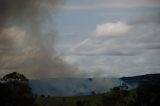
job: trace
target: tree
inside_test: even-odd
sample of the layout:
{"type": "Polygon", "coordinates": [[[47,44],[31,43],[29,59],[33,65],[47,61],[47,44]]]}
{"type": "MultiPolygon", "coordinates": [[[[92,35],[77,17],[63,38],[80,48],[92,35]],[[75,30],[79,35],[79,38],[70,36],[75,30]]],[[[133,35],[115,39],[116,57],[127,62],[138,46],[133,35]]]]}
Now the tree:
{"type": "Polygon", "coordinates": [[[34,104],[34,99],[33,95],[32,90],[28,83],[28,79],[23,75],[16,72],[14,72],[9,74],[8,74],[4,76],[1,80],[2,82],[0,84],[0,105],[5,106],[33,106],[34,104]]]}
{"type": "Polygon", "coordinates": [[[1,80],[4,81],[15,81],[13,82],[18,81],[27,82],[28,80],[25,76],[16,72],[15,72],[8,74],[4,76],[1,80]]]}

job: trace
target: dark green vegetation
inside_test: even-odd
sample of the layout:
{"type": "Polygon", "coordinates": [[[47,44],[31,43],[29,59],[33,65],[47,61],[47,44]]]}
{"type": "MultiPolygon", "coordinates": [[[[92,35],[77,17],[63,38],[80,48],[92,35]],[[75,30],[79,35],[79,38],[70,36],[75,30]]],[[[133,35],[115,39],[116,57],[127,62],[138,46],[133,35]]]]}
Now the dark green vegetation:
{"type": "Polygon", "coordinates": [[[16,73],[17,72],[13,72],[13,73],[7,75],[2,78],[0,84],[0,106],[36,106],[34,102],[34,98],[32,93],[32,89],[30,88],[28,84],[28,80],[24,75],[16,73]]]}
{"type": "MultiPolygon", "coordinates": [[[[86,96],[63,97],[54,97],[41,95],[39,96],[32,93],[32,89],[30,88],[28,84],[28,80],[24,75],[14,72],[3,77],[0,82],[0,106],[159,106],[160,102],[160,84],[153,82],[152,84],[150,80],[154,81],[154,77],[146,77],[145,75],[145,78],[134,77],[132,80],[141,81],[145,82],[145,86],[141,86],[135,89],[129,90],[128,89],[127,85],[118,86],[113,88],[112,88],[110,92],[101,94],[97,94],[93,91],[92,95],[86,96]],[[146,79],[150,82],[151,83],[146,83],[146,79]]],[[[155,77],[155,81],[159,80],[159,77],[155,77]]],[[[131,79],[132,78],[127,78],[127,81],[131,81],[131,79]]]]}
{"type": "Polygon", "coordinates": [[[158,85],[149,85],[141,88],[139,88],[132,90],[122,90],[115,88],[117,89],[112,89],[110,92],[102,94],[98,94],[87,96],[68,97],[38,97],[36,101],[39,106],[159,106],[160,102],[159,97],[160,99],[160,86],[158,85]]]}

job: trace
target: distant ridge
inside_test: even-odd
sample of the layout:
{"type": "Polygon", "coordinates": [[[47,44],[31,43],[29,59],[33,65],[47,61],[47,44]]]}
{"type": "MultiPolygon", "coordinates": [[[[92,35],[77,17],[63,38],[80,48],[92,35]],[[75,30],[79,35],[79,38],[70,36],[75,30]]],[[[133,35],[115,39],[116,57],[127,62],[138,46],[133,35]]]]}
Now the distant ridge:
{"type": "Polygon", "coordinates": [[[149,85],[160,85],[160,74],[146,74],[148,75],[143,75],[130,77],[114,78],[59,78],[47,79],[33,80],[29,80],[29,83],[34,93],[39,95],[44,94],[44,95],[59,96],[70,96],[85,95],[89,95],[93,93],[91,92],[99,93],[103,93],[109,91],[110,91],[110,89],[116,86],[120,86],[121,84],[126,83],[129,88],[130,89],[134,89],[138,87],[143,87],[149,85]]]}
{"type": "Polygon", "coordinates": [[[160,73],[156,73],[158,74],[149,74],[137,76],[129,77],[122,77],[121,80],[128,84],[134,84],[136,83],[140,86],[138,87],[143,87],[149,85],[160,85],[160,73]]]}

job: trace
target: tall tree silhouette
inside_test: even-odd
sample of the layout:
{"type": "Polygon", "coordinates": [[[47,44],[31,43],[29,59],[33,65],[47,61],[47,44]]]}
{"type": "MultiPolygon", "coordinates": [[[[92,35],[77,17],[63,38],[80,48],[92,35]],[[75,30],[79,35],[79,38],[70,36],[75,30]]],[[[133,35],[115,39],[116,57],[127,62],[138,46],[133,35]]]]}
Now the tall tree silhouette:
{"type": "Polygon", "coordinates": [[[8,74],[4,76],[1,80],[0,87],[0,105],[7,106],[33,106],[34,104],[34,100],[32,92],[32,90],[29,85],[28,83],[28,79],[23,75],[16,72],[14,72],[9,74],[8,74]]]}

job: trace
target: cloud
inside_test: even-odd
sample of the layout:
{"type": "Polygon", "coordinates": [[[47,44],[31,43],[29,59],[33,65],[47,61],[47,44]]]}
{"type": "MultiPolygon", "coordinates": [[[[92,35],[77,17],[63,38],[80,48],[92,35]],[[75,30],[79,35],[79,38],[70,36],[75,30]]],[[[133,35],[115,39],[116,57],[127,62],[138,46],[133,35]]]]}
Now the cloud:
{"type": "MultiPolygon", "coordinates": [[[[105,76],[117,74],[121,76],[136,75],[140,74],[153,73],[159,72],[160,68],[159,62],[160,60],[160,29],[159,13],[160,1],[158,0],[99,0],[95,0],[98,2],[91,2],[87,0],[82,0],[74,4],[68,4],[64,7],[67,11],[71,11],[71,14],[77,14],[84,15],[87,20],[91,19],[92,19],[88,26],[84,25],[79,25],[82,27],[90,27],[90,34],[80,34],[82,40],[75,42],[65,51],[63,51],[65,56],[67,56],[67,61],[71,63],[77,63],[81,69],[85,69],[88,75],[92,75],[97,74],[94,76],[105,76]],[[102,13],[108,14],[104,16],[96,15],[102,13]],[[94,19],[91,18],[94,16],[94,19]]],[[[78,34],[75,34],[76,39],[78,34]]],[[[73,40],[72,37],[68,38],[73,40]]],[[[85,20],[82,20],[82,24],[85,20]]]]}
{"type": "Polygon", "coordinates": [[[99,25],[97,25],[96,30],[93,34],[93,35],[97,37],[99,36],[103,37],[101,36],[117,36],[122,35],[128,32],[131,28],[132,27],[123,22],[110,22],[112,23],[107,23],[99,25]]]}
{"type": "Polygon", "coordinates": [[[128,22],[129,25],[144,24],[142,25],[151,24],[160,24],[160,17],[159,19],[160,15],[160,11],[159,11],[155,13],[152,13],[148,12],[148,14],[145,14],[141,13],[141,15],[137,15],[137,17],[133,17],[135,18],[128,22]]]}
{"type": "MultiPolygon", "coordinates": [[[[134,19],[134,18],[128,22],[120,22],[124,24],[129,27],[129,31],[121,33],[117,33],[116,28],[115,29],[112,33],[116,33],[117,34],[112,34],[106,35],[109,33],[97,36],[93,36],[92,34],[87,38],[73,46],[69,52],[67,53],[71,56],[69,57],[73,56],[74,60],[75,61],[83,67],[83,69],[92,70],[103,70],[103,74],[100,72],[99,74],[104,75],[118,73],[118,75],[123,76],[153,73],[158,73],[160,69],[159,63],[160,59],[160,29],[159,16],[158,14],[153,16],[147,17],[143,17],[134,19]],[[119,35],[124,35],[122,36],[119,35]]],[[[107,23],[105,23],[99,25],[104,26],[105,32],[109,24],[107,23]]],[[[119,22],[108,22],[113,24],[113,26],[119,23],[119,22]]],[[[91,75],[94,74],[91,71],[91,75]]],[[[94,71],[97,72],[99,71],[94,71]]]]}
{"type": "Polygon", "coordinates": [[[131,0],[107,0],[103,1],[105,0],[101,1],[103,0],[99,1],[95,0],[91,3],[90,1],[89,4],[85,1],[80,2],[82,3],[77,4],[73,4],[67,3],[63,8],[64,10],[69,11],[78,11],[83,10],[81,11],[88,10],[92,10],[103,9],[118,8],[158,8],[160,7],[160,3],[159,0],[134,0],[135,1],[131,0]]]}
{"type": "MultiPolygon", "coordinates": [[[[110,32],[109,36],[108,34],[107,36],[108,32],[107,30],[107,34],[103,34],[103,36],[99,34],[99,36],[97,33],[97,36],[91,36],[88,38],[87,38],[81,42],[71,48],[69,53],[71,54],[80,55],[84,55],[91,56],[96,55],[100,55],[117,56],[115,55],[122,56],[130,56],[139,55],[143,54],[146,50],[151,50],[159,49],[160,44],[159,43],[160,38],[159,34],[160,32],[159,30],[160,26],[159,24],[155,24],[149,23],[144,25],[142,24],[128,25],[131,27],[127,33],[125,31],[125,33],[122,31],[121,33],[118,28],[118,31],[114,30],[113,29],[113,33],[110,32]],[[122,32],[124,33],[122,35],[122,32]]],[[[118,26],[117,24],[116,28],[118,26]]]]}
{"type": "Polygon", "coordinates": [[[127,22],[117,21],[119,22],[110,22],[102,24],[97,25],[96,27],[96,31],[92,31],[95,33],[91,33],[89,37],[85,39],[81,42],[76,45],[75,45],[70,49],[70,53],[77,55],[109,55],[113,56],[117,55],[122,56],[137,55],[145,53],[146,51],[153,50],[159,50],[160,44],[160,38],[159,34],[160,32],[159,28],[160,28],[159,18],[159,14],[154,14],[154,15],[147,17],[134,18],[127,22]]]}

